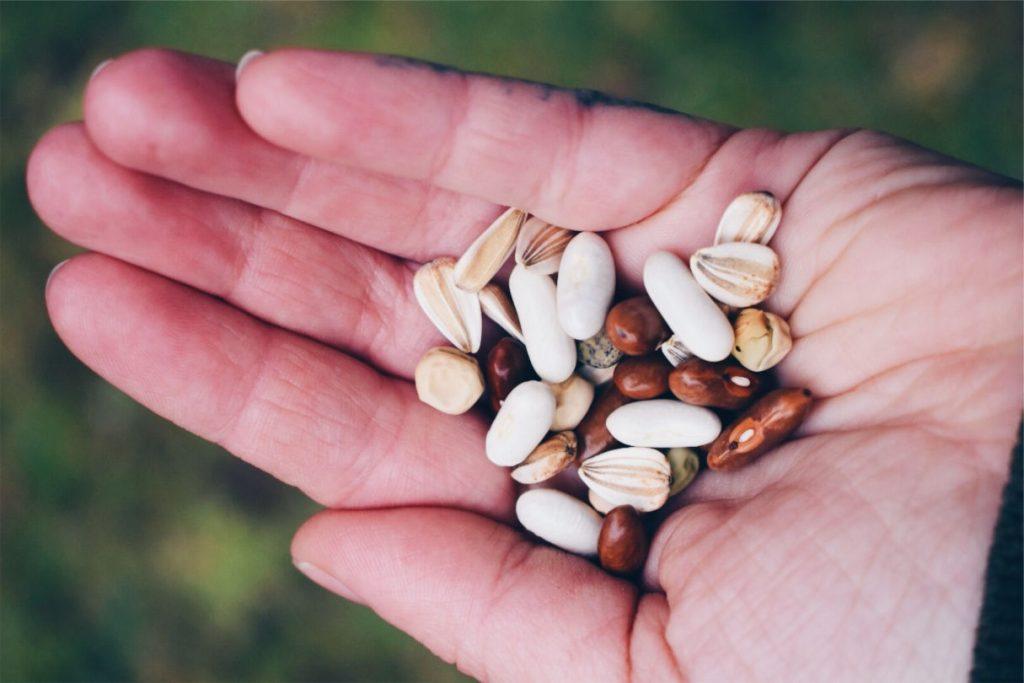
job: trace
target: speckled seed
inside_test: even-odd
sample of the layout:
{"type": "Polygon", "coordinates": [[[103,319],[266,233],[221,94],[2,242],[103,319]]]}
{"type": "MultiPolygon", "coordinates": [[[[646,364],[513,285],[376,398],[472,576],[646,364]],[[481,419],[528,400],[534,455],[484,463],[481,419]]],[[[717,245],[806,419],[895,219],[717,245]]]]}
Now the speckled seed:
{"type": "Polygon", "coordinates": [[[597,334],[587,339],[576,342],[579,362],[593,368],[602,369],[614,366],[622,359],[623,353],[613,345],[603,327],[597,334]]]}
{"type": "Polygon", "coordinates": [[[573,553],[590,556],[596,555],[602,522],[601,516],[584,502],[555,489],[533,489],[523,493],[516,502],[516,515],[523,527],[542,539],[558,547],[573,553]]]}
{"type": "Polygon", "coordinates": [[[656,349],[660,343],[668,337],[670,333],[657,309],[647,296],[638,296],[623,301],[612,307],[607,317],[605,329],[608,337],[616,348],[630,356],[645,355],[656,349]]]}
{"type": "Polygon", "coordinates": [[[624,444],[654,448],[690,447],[708,444],[717,437],[721,429],[720,420],[714,412],[702,407],[688,405],[672,399],[658,399],[631,403],[618,408],[608,416],[607,427],[613,437],[624,444]]]}
{"type": "Polygon", "coordinates": [[[560,265],[557,284],[557,299],[559,320],[564,331],[571,337],[578,340],[589,339],[601,329],[615,290],[615,268],[610,248],[600,236],[592,232],[582,232],[573,237],[565,248],[560,265]]]}
{"type": "Polygon", "coordinates": [[[572,374],[576,364],[576,344],[562,329],[557,316],[555,284],[549,276],[535,274],[526,270],[523,266],[517,265],[512,271],[509,281],[511,295],[519,317],[529,357],[534,369],[543,380],[551,382],[562,382],[572,374]]]}
{"type": "Polygon", "coordinates": [[[598,541],[598,555],[601,566],[607,571],[620,576],[629,576],[639,571],[644,565],[648,552],[649,544],[646,532],[639,515],[635,509],[627,505],[614,508],[604,518],[598,541]]]}
{"type": "Polygon", "coordinates": [[[550,429],[554,431],[558,431],[574,429],[578,426],[589,409],[594,397],[594,388],[592,384],[575,373],[562,383],[548,383],[556,398],[556,410],[550,429]]]}
{"type": "Polygon", "coordinates": [[[485,367],[485,375],[487,382],[489,402],[493,411],[497,412],[504,400],[513,389],[522,382],[534,379],[534,374],[523,345],[511,337],[505,337],[498,341],[488,354],[485,367]]]}
{"type": "Polygon", "coordinates": [[[733,331],[728,319],[711,298],[694,279],[689,269],[678,257],[668,252],[661,251],[651,255],[645,263],[643,277],[647,293],[672,331],[694,355],[713,362],[722,360],[728,356],[733,347],[733,331]]]}
{"type": "Polygon", "coordinates": [[[655,398],[669,391],[668,377],[672,367],[660,353],[655,353],[646,356],[625,358],[616,368],[613,381],[621,393],[630,398],[639,400],[655,398]]]}
{"type": "Polygon", "coordinates": [[[555,398],[550,388],[544,383],[537,381],[528,381],[518,385],[509,393],[488,430],[485,441],[485,448],[488,459],[499,466],[514,466],[522,462],[541,441],[549,430],[555,411],[555,398]]]}
{"type": "Polygon", "coordinates": [[[457,349],[449,347],[436,347],[429,350],[418,363],[415,372],[415,383],[418,396],[421,401],[442,412],[449,414],[461,414],[470,409],[482,395],[484,386],[483,377],[478,364],[475,358],[457,349]]]}

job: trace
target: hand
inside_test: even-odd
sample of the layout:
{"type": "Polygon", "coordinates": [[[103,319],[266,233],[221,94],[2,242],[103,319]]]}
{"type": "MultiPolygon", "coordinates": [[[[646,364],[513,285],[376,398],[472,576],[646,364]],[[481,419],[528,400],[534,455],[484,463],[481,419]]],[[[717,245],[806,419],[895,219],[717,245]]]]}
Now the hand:
{"type": "Polygon", "coordinates": [[[370,55],[282,51],[249,63],[236,86],[233,66],[193,56],[149,49],[118,58],[92,79],[85,97],[85,122],[52,130],[37,146],[27,172],[32,202],[53,230],[96,253],[75,257],[51,277],[45,297],[54,326],[73,353],[139,402],[306,492],[329,508],[298,530],[292,549],[296,563],[316,581],[371,608],[471,675],[496,680],[795,680],[963,680],[969,668],[987,553],[1021,407],[1021,191],[1016,184],[876,132],[836,131],[787,135],[767,130],[743,130],[600,97],[370,55]],[[702,474],[654,538],[642,589],[607,575],[588,561],[535,543],[512,528],[512,480],[482,456],[483,417],[446,417],[417,402],[409,377],[421,352],[440,340],[411,297],[412,262],[460,252],[505,205],[519,206],[567,228],[605,230],[628,285],[638,286],[642,259],[659,247],[685,254],[710,242],[719,214],[733,195],[767,189],[784,201],[784,221],[773,242],[785,273],[768,306],[789,319],[797,345],[778,371],[785,385],[809,387],[819,399],[800,436],[745,471],[702,474]]]}

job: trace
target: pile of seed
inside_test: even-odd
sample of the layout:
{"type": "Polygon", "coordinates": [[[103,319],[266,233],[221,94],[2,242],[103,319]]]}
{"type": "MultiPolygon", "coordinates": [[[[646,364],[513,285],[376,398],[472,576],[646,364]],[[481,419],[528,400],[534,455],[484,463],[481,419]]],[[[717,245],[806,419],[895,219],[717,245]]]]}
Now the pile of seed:
{"type": "Polygon", "coordinates": [[[558,228],[515,208],[506,210],[458,259],[443,257],[421,266],[413,281],[417,300],[436,327],[454,346],[429,349],[415,370],[419,399],[444,413],[459,414],[471,409],[486,392],[495,416],[486,437],[486,456],[496,465],[510,467],[513,480],[532,487],[519,496],[515,512],[522,525],[537,536],[567,551],[594,557],[610,572],[629,576],[644,565],[649,537],[639,515],[656,510],[693,481],[704,459],[711,470],[739,469],[779,444],[801,424],[812,404],[806,389],[770,389],[771,379],[761,374],[779,363],[793,346],[788,325],[779,315],[757,308],[776,288],[781,270],[776,253],[767,245],[781,222],[780,203],[768,192],[751,192],[733,199],[721,218],[713,245],[695,252],[687,265],[672,252],[658,251],[647,258],[642,272],[646,294],[614,303],[616,280],[612,250],[598,234],[558,228]],[[499,340],[487,354],[484,372],[474,355],[480,350],[483,314],[512,335],[499,340]],[[588,503],[553,486],[555,476],[573,468],[587,488],[588,503]],[[509,278],[509,293],[492,281],[514,250],[516,264],[509,278]]]}

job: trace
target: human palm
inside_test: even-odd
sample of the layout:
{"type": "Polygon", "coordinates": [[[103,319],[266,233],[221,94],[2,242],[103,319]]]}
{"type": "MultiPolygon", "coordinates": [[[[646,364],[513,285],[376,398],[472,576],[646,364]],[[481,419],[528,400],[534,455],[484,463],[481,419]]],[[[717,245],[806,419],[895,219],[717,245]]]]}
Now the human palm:
{"type": "Polygon", "coordinates": [[[153,49],[120,57],[91,80],[84,123],[59,127],[42,139],[28,166],[29,193],[41,216],[55,231],[96,253],[75,257],[49,280],[46,300],[56,329],[75,355],[140,402],[307,493],[328,508],[299,529],[291,552],[312,579],[374,610],[474,677],[503,680],[963,679],[970,664],[985,562],[1021,406],[1021,195],[1019,186],[873,131],[833,131],[792,135],[728,127],[597,96],[374,56],[284,50],[249,63],[237,85],[230,64],[153,49]],[[818,399],[798,438],[739,473],[704,472],[681,496],[655,535],[641,588],[607,575],[588,561],[536,543],[512,527],[514,484],[482,454],[483,416],[444,416],[417,402],[409,377],[422,351],[440,340],[412,297],[413,263],[463,250],[504,205],[519,206],[566,228],[603,230],[616,255],[624,287],[636,289],[644,256],[663,247],[684,255],[710,242],[718,215],[733,195],[766,188],[784,201],[784,220],[772,244],[783,262],[783,281],[767,305],[789,319],[796,342],[778,371],[784,385],[809,387],[818,399]]]}

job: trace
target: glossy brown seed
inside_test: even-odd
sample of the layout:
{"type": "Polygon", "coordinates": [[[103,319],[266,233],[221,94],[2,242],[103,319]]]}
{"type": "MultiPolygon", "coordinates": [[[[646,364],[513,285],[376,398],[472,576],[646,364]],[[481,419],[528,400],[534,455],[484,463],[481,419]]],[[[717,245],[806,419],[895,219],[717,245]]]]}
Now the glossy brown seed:
{"type": "Polygon", "coordinates": [[[601,388],[599,394],[592,404],[587,414],[575,430],[579,443],[579,459],[583,460],[606,450],[617,443],[608,430],[606,426],[607,417],[615,410],[632,400],[620,393],[613,383],[608,383],[601,388]]]}
{"type": "Polygon", "coordinates": [[[497,412],[505,398],[517,385],[534,377],[525,347],[513,337],[503,337],[488,353],[485,372],[490,405],[493,410],[497,412]]]}
{"type": "Polygon", "coordinates": [[[711,470],[732,470],[741,468],[779,444],[798,427],[809,413],[812,403],[811,393],[808,389],[786,388],[776,390],[764,396],[731,424],[708,448],[707,463],[711,470]]]}
{"type": "Polygon", "coordinates": [[[661,316],[647,296],[637,296],[618,303],[610,310],[606,319],[606,332],[613,345],[627,355],[636,356],[647,354],[655,350],[660,343],[670,336],[670,332],[661,316]]]}
{"type": "Polygon", "coordinates": [[[692,357],[683,361],[668,374],[669,389],[679,400],[693,405],[732,409],[739,409],[748,404],[760,389],[762,381],[758,374],[738,365],[727,363],[711,363],[696,357],[692,357]]]}
{"type": "Polygon", "coordinates": [[[668,377],[672,367],[661,353],[644,356],[626,358],[617,365],[613,376],[613,380],[616,386],[622,394],[630,398],[639,400],[656,398],[669,390],[668,377]]]}
{"type": "Polygon", "coordinates": [[[612,509],[604,518],[598,540],[598,555],[601,566],[609,572],[623,576],[634,574],[642,568],[647,556],[649,544],[646,532],[637,512],[632,506],[624,505],[612,509]]]}

